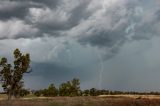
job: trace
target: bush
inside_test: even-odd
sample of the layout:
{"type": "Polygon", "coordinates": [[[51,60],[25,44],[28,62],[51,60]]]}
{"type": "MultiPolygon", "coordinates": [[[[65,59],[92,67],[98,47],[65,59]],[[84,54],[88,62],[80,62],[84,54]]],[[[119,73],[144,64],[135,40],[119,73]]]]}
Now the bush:
{"type": "Polygon", "coordinates": [[[36,91],[35,90],[34,95],[38,97],[41,96],[41,91],[36,91]]]}

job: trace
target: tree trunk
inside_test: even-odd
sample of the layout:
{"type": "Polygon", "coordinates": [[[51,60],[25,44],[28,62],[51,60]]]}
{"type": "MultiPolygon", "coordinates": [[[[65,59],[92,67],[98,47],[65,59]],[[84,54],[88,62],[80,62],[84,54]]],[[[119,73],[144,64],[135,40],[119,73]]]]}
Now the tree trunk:
{"type": "Polygon", "coordinates": [[[8,95],[8,100],[11,100],[11,92],[9,90],[8,95]]]}

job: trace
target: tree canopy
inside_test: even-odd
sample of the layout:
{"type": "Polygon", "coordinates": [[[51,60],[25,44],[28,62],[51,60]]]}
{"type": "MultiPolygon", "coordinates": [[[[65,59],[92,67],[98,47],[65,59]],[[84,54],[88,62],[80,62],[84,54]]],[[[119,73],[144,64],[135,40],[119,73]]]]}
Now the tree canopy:
{"type": "Polygon", "coordinates": [[[30,69],[29,71],[30,65],[30,56],[27,52],[27,54],[22,54],[19,49],[15,49],[13,53],[14,57],[14,61],[13,64],[9,64],[7,60],[7,58],[3,57],[0,62],[0,75],[2,86],[4,90],[8,95],[8,99],[11,99],[12,96],[19,97],[21,92],[21,90],[23,86],[23,77],[24,73],[28,73],[32,71],[30,69]]]}
{"type": "Polygon", "coordinates": [[[79,79],[74,78],[72,81],[67,81],[66,83],[62,83],[59,88],[59,95],[62,96],[77,96],[81,95],[80,87],[80,83],[79,79]]]}

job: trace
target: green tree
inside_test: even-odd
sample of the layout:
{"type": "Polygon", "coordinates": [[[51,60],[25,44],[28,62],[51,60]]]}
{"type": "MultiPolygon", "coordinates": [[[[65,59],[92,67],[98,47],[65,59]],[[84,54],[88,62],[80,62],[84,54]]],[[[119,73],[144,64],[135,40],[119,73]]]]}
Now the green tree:
{"type": "Polygon", "coordinates": [[[80,89],[80,83],[79,79],[74,78],[71,82],[71,96],[79,96],[81,92],[80,89]]]}
{"type": "Polygon", "coordinates": [[[74,78],[72,81],[67,81],[66,83],[62,83],[59,88],[59,95],[62,96],[77,96],[81,95],[80,87],[80,83],[79,79],[74,78]]]}
{"type": "Polygon", "coordinates": [[[71,84],[69,80],[68,82],[64,83],[61,84],[59,88],[59,95],[62,96],[70,96],[70,92],[71,84]]]}
{"type": "Polygon", "coordinates": [[[44,89],[43,92],[43,96],[52,97],[57,96],[58,95],[58,91],[54,85],[55,84],[50,84],[48,88],[49,89],[44,89]]]}
{"type": "Polygon", "coordinates": [[[90,95],[93,96],[97,96],[98,95],[97,90],[98,89],[92,88],[90,90],[90,95]]]}
{"type": "Polygon", "coordinates": [[[14,94],[15,97],[19,97],[20,96],[20,92],[23,86],[23,77],[24,73],[28,73],[32,71],[29,70],[30,66],[30,56],[27,52],[27,54],[23,54],[18,50],[20,49],[15,49],[13,53],[14,55],[14,61],[13,66],[14,64],[13,68],[11,64],[8,64],[7,58],[2,58],[0,62],[0,69],[1,67],[0,73],[2,86],[4,90],[4,92],[5,90],[8,96],[8,99],[9,101],[14,94]]]}
{"type": "Polygon", "coordinates": [[[34,92],[34,95],[38,97],[41,96],[42,92],[41,90],[38,90],[34,92]]]}
{"type": "Polygon", "coordinates": [[[22,97],[26,96],[27,95],[31,93],[26,89],[21,89],[19,93],[19,96],[22,97]]]}
{"type": "Polygon", "coordinates": [[[89,96],[90,92],[90,90],[86,89],[88,90],[84,90],[83,92],[83,96],[89,96]]]}

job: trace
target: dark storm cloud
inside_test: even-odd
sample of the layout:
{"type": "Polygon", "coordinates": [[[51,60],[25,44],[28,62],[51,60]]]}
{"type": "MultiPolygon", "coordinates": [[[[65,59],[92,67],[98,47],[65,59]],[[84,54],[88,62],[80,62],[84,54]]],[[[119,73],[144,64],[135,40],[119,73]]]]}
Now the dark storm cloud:
{"type": "MultiPolygon", "coordinates": [[[[62,65],[63,64],[59,64],[52,62],[54,63],[34,63],[36,62],[32,63],[32,70],[33,70],[31,74],[29,75],[34,76],[42,76],[42,74],[44,78],[49,79],[49,78],[57,80],[64,81],[68,79],[71,79],[75,77],[81,78],[83,75],[83,79],[80,79],[83,81],[88,79],[92,77],[88,77],[89,73],[91,76],[91,72],[87,72],[84,66],[83,69],[79,67],[77,68],[70,67],[62,65]]],[[[92,74],[94,73],[93,71],[92,74]]]]}
{"type": "Polygon", "coordinates": [[[100,32],[95,30],[94,32],[93,30],[93,34],[88,36],[80,37],[79,40],[80,43],[83,44],[89,43],[90,44],[93,46],[104,47],[112,47],[117,44],[120,46],[119,44],[123,43],[124,39],[125,41],[126,39],[124,35],[125,35],[124,29],[125,31],[125,28],[121,28],[124,30],[105,31],[100,31],[100,32]]]}
{"type": "Polygon", "coordinates": [[[39,8],[37,7],[42,7],[41,5],[37,5],[33,3],[25,1],[15,1],[17,0],[13,1],[9,1],[5,0],[7,1],[2,0],[1,2],[0,0],[0,20],[8,20],[12,18],[15,18],[24,19],[28,13],[28,9],[31,7],[35,7],[39,8]]]}
{"type": "Polygon", "coordinates": [[[25,19],[25,18],[27,15],[29,11],[29,8],[39,8],[48,7],[53,9],[56,8],[56,7],[61,0],[44,0],[46,1],[42,0],[27,0],[29,1],[25,0],[10,0],[12,1],[8,0],[4,0],[0,1],[0,20],[8,20],[12,18],[14,18],[25,19]]]}
{"type": "Polygon", "coordinates": [[[113,47],[115,45],[119,45],[119,46],[127,40],[127,35],[126,30],[129,25],[130,25],[132,20],[134,20],[134,11],[135,7],[134,3],[129,3],[131,2],[124,4],[124,10],[123,9],[120,4],[120,7],[119,5],[111,9],[106,10],[100,18],[95,21],[100,21],[104,21],[104,23],[100,23],[100,25],[102,24],[107,27],[102,27],[101,30],[98,22],[97,22],[97,26],[96,24],[89,23],[92,25],[82,34],[81,35],[83,36],[80,36],[78,41],[82,44],[88,44],[86,43],[93,45],[91,46],[106,47],[113,47]],[[112,21],[109,24],[109,28],[107,28],[108,27],[107,23],[105,24],[106,21],[112,21]],[[122,10],[123,11],[125,11],[127,12],[121,15],[122,10]],[[92,32],[89,34],[85,33],[87,32],[92,32]],[[109,19],[106,17],[112,18],[108,20],[109,19]]]}
{"type": "Polygon", "coordinates": [[[69,23],[71,23],[70,27],[71,25],[72,27],[78,25],[80,20],[84,19],[85,20],[91,15],[93,11],[91,12],[89,12],[85,9],[87,9],[87,7],[91,1],[87,0],[83,2],[82,2],[76,7],[71,11],[71,16],[69,20],[69,23]]]}
{"type": "Polygon", "coordinates": [[[155,13],[157,21],[158,20],[160,20],[160,10],[156,10],[158,11],[155,13]]]}
{"type": "Polygon", "coordinates": [[[42,4],[46,6],[51,8],[55,8],[62,0],[29,0],[35,3],[42,4]]]}
{"type": "Polygon", "coordinates": [[[144,1],[126,1],[122,8],[121,6],[123,5],[116,5],[110,11],[110,8],[106,9],[106,11],[104,15],[103,13],[103,18],[101,18],[95,21],[104,21],[104,23],[100,23],[96,22],[98,24],[93,24],[90,21],[89,24],[92,24],[84,30],[80,33],[78,41],[82,44],[89,44],[93,46],[98,46],[98,47],[107,49],[109,48],[111,53],[113,53],[110,57],[111,57],[117,53],[119,49],[126,41],[137,40],[148,40],[152,38],[153,36],[158,35],[160,34],[160,32],[158,29],[160,26],[159,20],[158,19],[159,15],[157,11],[157,8],[152,8],[150,12],[152,12],[152,14],[149,13],[149,14],[151,17],[146,18],[149,11],[147,9],[145,6],[141,5],[144,1]],[[106,23],[106,28],[103,27],[101,28],[98,27],[102,27],[98,25],[104,25],[105,27],[105,21],[111,21],[109,25],[111,27],[107,28],[107,24],[106,23]],[[108,16],[112,18],[108,20],[108,18],[105,19],[104,17],[108,17],[108,16]],[[125,12],[123,15],[122,11],[126,11],[125,12]]]}
{"type": "Polygon", "coordinates": [[[1,6],[5,5],[3,9],[0,9],[0,19],[3,20],[7,20],[14,17],[19,18],[24,18],[26,16],[27,12],[27,7],[29,7],[23,4],[21,5],[20,3],[19,5],[17,4],[13,5],[15,4],[8,4],[10,5],[2,3],[1,5],[3,5],[1,6]],[[9,7],[12,6],[14,7],[9,7]]]}
{"type": "MultiPolygon", "coordinates": [[[[65,10],[65,8],[67,9],[71,7],[64,7],[66,8],[62,7],[61,9],[61,10],[56,9],[52,9],[48,8],[49,12],[49,13],[46,14],[50,17],[52,17],[47,20],[48,16],[44,22],[43,19],[34,23],[36,27],[40,29],[41,31],[41,33],[46,33],[52,36],[63,36],[65,35],[61,35],[61,32],[70,30],[72,28],[78,25],[83,18],[84,20],[88,18],[93,12],[94,11],[90,12],[86,10],[88,5],[89,5],[90,1],[88,0],[84,1],[79,2],[79,4],[72,9],[68,11],[65,10]],[[64,17],[60,15],[61,11],[63,16],[63,14],[66,14],[66,19],[62,20],[64,19],[61,20],[61,17],[64,17]],[[59,17],[59,21],[58,19],[57,17],[59,17]],[[55,20],[54,19],[56,18],[57,18],[57,19],[55,20]],[[59,22],[55,22],[57,21],[58,21],[59,22]],[[59,13],[56,13],[57,12],[59,13]],[[52,15],[53,14],[55,15],[52,15]]],[[[71,6],[74,6],[75,4],[71,2],[71,6]]],[[[60,6],[64,3],[58,5],[56,6],[60,6]]],[[[44,9],[45,10],[47,10],[43,12],[45,12],[48,10],[44,9]]]]}
{"type": "MultiPolygon", "coordinates": [[[[34,35],[22,34],[21,33],[16,35],[12,36],[13,39],[24,38],[28,38],[41,37],[45,35],[43,34],[47,34],[53,36],[61,36],[61,34],[60,32],[71,29],[73,27],[77,25],[81,19],[85,19],[85,18],[89,17],[89,13],[85,12],[86,9],[89,2],[88,0],[83,2],[82,1],[74,7],[74,4],[72,4],[72,0],[71,2],[71,6],[73,5],[73,9],[65,11],[67,10],[64,9],[69,9],[70,7],[70,5],[69,5],[65,7],[66,3],[68,3],[68,2],[60,0],[45,0],[47,1],[39,0],[29,0],[28,2],[24,0],[25,1],[12,0],[14,1],[0,1],[0,19],[1,21],[5,20],[6,22],[13,19],[14,18],[21,20],[23,20],[25,25],[29,25],[35,28],[39,29],[40,32],[36,35],[34,35]],[[35,10],[31,17],[30,13],[34,8],[35,10]],[[36,22],[32,22],[34,21],[34,16],[38,18],[36,22]],[[37,12],[37,11],[41,12],[38,14],[41,16],[36,16],[37,12]],[[67,15],[63,17],[62,15],[67,15]]],[[[1,39],[5,39],[10,38],[9,35],[5,35],[5,37],[1,37],[1,39]]]]}
{"type": "Polygon", "coordinates": [[[110,49],[104,54],[103,58],[104,60],[107,59],[111,58],[116,54],[118,53],[119,49],[126,40],[127,39],[123,36],[119,36],[124,34],[123,31],[106,32],[104,31],[105,32],[97,33],[95,31],[94,35],[86,37],[83,37],[79,39],[80,44],[84,45],[89,44],[92,46],[97,46],[97,47],[102,49],[106,48],[104,49],[110,49]]]}
{"type": "Polygon", "coordinates": [[[39,75],[37,76],[42,75],[44,75],[44,77],[56,77],[56,78],[60,76],[65,77],[66,75],[66,77],[70,74],[74,74],[72,73],[71,72],[71,68],[67,67],[68,66],[63,66],[59,64],[53,63],[32,63],[32,66],[33,72],[30,74],[35,75],[39,75]]]}
{"type": "Polygon", "coordinates": [[[157,7],[156,9],[151,11],[153,13],[148,13],[149,15],[143,17],[144,22],[140,23],[138,23],[134,30],[136,31],[134,32],[136,32],[132,38],[134,40],[144,40],[142,39],[148,40],[152,38],[154,36],[159,36],[160,34],[159,28],[160,26],[160,21],[159,23],[160,18],[160,14],[159,9],[157,11],[157,7]],[[149,19],[145,20],[146,18],[144,17],[149,17],[147,18],[149,19]],[[150,14],[150,18],[149,16],[150,14]]]}
{"type": "Polygon", "coordinates": [[[3,24],[2,28],[5,27],[1,33],[0,39],[4,39],[33,38],[46,36],[50,37],[54,36],[55,37],[68,36],[72,37],[74,36],[77,41],[81,44],[89,44],[93,46],[96,46],[101,48],[110,49],[110,52],[117,53],[118,49],[128,40],[150,39],[152,35],[157,35],[160,33],[156,27],[160,26],[157,22],[158,20],[159,14],[154,7],[151,12],[156,15],[155,16],[145,20],[146,15],[148,11],[146,7],[142,5],[144,1],[134,0],[129,1],[129,0],[114,1],[114,2],[109,4],[109,1],[101,1],[91,0],[93,1],[87,0],[81,0],[76,2],[73,0],[64,1],[66,0],[45,0],[47,1],[39,0],[30,0],[29,2],[23,1],[18,1],[8,1],[1,4],[0,13],[1,20],[3,24]],[[23,25],[23,31],[15,32],[14,35],[12,29],[15,27],[8,27],[12,24],[17,24],[18,19],[12,22],[8,22],[13,18],[19,18],[22,23],[17,25],[21,28],[23,25]],[[4,22],[2,20],[7,19],[8,21],[4,22]],[[8,3],[11,6],[7,6],[8,3]],[[157,16],[157,19],[153,18],[157,16]]]}

